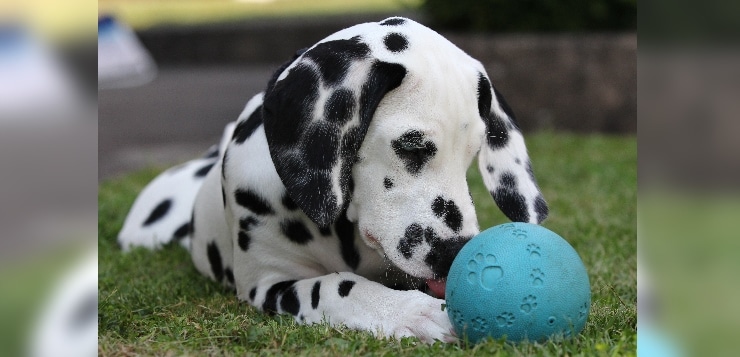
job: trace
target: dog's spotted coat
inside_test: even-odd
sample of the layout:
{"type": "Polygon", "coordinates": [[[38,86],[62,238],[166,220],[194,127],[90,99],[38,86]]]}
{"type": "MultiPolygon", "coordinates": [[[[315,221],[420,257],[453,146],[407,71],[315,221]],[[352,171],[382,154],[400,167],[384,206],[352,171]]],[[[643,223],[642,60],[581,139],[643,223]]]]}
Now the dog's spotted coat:
{"type": "Polygon", "coordinates": [[[479,229],[466,180],[467,169],[477,153],[483,179],[497,205],[511,220],[539,223],[548,215],[547,206],[538,189],[522,136],[516,125],[514,115],[498,91],[493,88],[482,65],[435,32],[411,20],[395,17],[376,23],[361,24],[333,34],[307,50],[300,51],[272,77],[265,92],[251,99],[236,122],[228,127],[217,152],[162,173],[138,197],[118,238],[124,249],[136,244],[154,248],[170,241],[180,241],[189,248],[198,271],[236,290],[237,297],[268,313],[287,313],[304,323],[327,322],[373,332],[379,336],[415,336],[424,341],[454,341],[450,323],[438,296],[444,293],[444,279],[457,252],[479,229]]]}

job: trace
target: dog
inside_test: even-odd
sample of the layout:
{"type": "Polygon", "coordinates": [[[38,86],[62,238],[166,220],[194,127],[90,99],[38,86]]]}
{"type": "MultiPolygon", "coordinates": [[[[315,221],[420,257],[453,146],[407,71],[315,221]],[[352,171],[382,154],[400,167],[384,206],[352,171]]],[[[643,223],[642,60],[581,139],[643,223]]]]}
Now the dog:
{"type": "Polygon", "coordinates": [[[379,337],[416,337],[425,342],[457,340],[443,307],[445,279],[454,257],[464,244],[480,231],[465,174],[476,155],[484,182],[497,205],[510,220],[540,224],[548,215],[548,208],[536,181],[523,137],[510,107],[491,83],[482,64],[432,30],[407,18],[394,17],[375,23],[365,23],[342,30],[298,53],[273,74],[265,91],[249,100],[236,122],[227,126],[221,143],[203,157],[162,173],[141,192],[127,217],[117,240],[124,250],[136,245],[154,248],[177,241],[189,249],[195,266],[203,275],[234,289],[238,298],[269,314],[286,313],[305,324],[322,323],[368,331],[379,337]]]}

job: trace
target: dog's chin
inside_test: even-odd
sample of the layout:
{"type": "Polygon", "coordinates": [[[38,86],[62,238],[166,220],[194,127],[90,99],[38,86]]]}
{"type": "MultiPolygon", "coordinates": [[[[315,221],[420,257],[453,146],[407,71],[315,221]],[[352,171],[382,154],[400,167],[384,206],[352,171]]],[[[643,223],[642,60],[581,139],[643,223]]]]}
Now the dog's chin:
{"type": "MultiPolygon", "coordinates": [[[[442,278],[429,277],[429,275],[416,271],[412,272],[405,268],[403,264],[397,264],[390,258],[394,265],[406,273],[416,278],[423,279],[426,283],[429,291],[438,298],[444,298],[445,295],[446,279],[442,278]]],[[[375,250],[382,256],[389,258],[379,241],[376,237],[367,230],[363,229],[362,234],[366,245],[375,250]]]]}
{"type": "MultiPolygon", "coordinates": [[[[444,299],[445,295],[445,288],[447,284],[447,279],[443,278],[431,278],[425,274],[420,274],[417,272],[410,272],[401,265],[403,264],[398,264],[392,263],[397,267],[409,275],[422,280],[425,281],[430,292],[437,298],[444,299]]],[[[369,247],[374,249],[382,256],[388,258],[383,247],[375,236],[363,228],[362,233],[365,243],[369,247]]]]}

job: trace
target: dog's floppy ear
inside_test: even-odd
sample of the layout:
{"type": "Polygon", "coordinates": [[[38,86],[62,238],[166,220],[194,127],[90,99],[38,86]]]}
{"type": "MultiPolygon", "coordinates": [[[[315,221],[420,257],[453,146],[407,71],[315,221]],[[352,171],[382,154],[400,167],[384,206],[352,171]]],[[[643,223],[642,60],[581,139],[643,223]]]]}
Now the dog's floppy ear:
{"type": "Polygon", "coordinates": [[[376,108],[386,93],[398,87],[407,73],[403,65],[379,61],[371,57],[370,47],[357,36],[350,39],[337,40],[320,43],[304,53],[281,74],[266,94],[263,109],[265,131],[271,156],[277,171],[290,196],[309,218],[323,228],[333,223],[350,201],[353,185],[351,174],[358,152],[376,108]]]}
{"type": "Polygon", "coordinates": [[[487,134],[479,154],[479,167],[486,186],[497,205],[507,217],[513,221],[535,223],[540,223],[548,216],[548,207],[538,187],[532,168],[523,137],[517,126],[513,112],[501,94],[493,87],[488,79],[484,74],[480,73],[478,80],[478,104],[479,114],[486,124],[487,134]]]}

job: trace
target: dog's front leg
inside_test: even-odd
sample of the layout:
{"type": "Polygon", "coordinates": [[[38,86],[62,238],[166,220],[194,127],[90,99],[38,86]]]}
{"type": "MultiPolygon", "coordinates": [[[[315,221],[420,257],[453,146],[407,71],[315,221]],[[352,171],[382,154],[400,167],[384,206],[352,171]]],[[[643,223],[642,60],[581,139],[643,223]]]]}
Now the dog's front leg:
{"type": "Polygon", "coordinates": [[[259,284],[249,295],[252,304],[266,312],[291,314],[298,322],[308,324],[326,322],[333,326],[343,325],[349,328],[368,331],[379,337],[417,337],[424,342],[433,343],[436,339],[447,343],[456,341],[451,324],[446,313],[442,308],[443,300],[434,298],[417,290],[402,291],[394,290],[352,273],[342,272],[309,279],[272,281],[259,284]]]}

